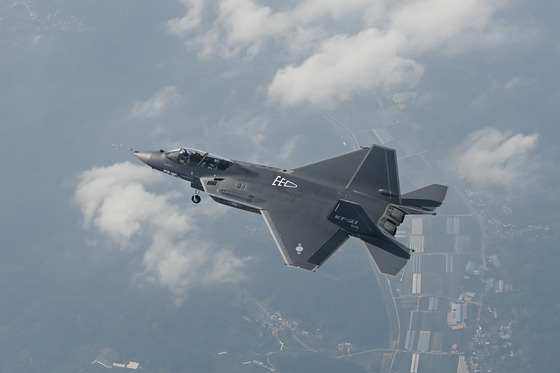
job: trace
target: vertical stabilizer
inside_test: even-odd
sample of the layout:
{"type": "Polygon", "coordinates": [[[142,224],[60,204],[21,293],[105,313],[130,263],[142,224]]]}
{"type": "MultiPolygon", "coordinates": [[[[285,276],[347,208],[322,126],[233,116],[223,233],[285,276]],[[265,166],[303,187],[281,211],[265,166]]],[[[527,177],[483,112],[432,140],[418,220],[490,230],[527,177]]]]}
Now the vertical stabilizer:
{"type": "Polygon", "coordinates": [[[362,161],[347,185],[346,188],[362,194],[387,201],[396,204],[400,204],[400,190],[396,154],[396,150],[374,145],[373,145],[362,161]]]}

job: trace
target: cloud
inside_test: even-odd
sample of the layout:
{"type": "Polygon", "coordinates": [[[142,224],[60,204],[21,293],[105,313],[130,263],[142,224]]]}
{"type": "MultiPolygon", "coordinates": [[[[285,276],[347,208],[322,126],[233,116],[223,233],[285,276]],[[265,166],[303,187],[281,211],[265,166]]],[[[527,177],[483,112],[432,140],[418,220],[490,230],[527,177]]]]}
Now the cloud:
{"type": "Polygon", "coordinates": [[[174,34],[181,36],[185,35],[188,31],[200,25],[201,19],[204,9],[204,0],[180,0],[187,8],[187,13],[184,17],[180,18],[175,18],[168,21],[167,24],[168,31],[174,34]]]}
{"type": "Polygon", "coordinates": [[[143,269],[137,275],[146,280],[167,288],[181,300],[193,286],[208,286],[224,282],[235,282],[243,279],[242,269],[248,258],[237,258],[231,251],[219,247],[198,235],[198,225],[193,216],[211,219],[216,213],[214,209],[197,209],[196,215],[190,214],[180,199],[181,195],[171,192],[159,194],[148,191],[147,187],[156,185],[162,181],[162,177],[148,168],[125,162],[106,167],[99,167],[83,172],[75,192],[74,199],[83,214],[85,226],[94,228],[112,243],[124,250],[142,254],[143,269]]]}
{"type": "Polygon", "coordinates": [[[535,167],[536,162],[530,153],[537,145],[539,136],[535,134],[530,135],[503,133],[493,128],[486,128],[471,134],[463,144],[458,148],[457,153],[453,160],[453,167],[459,176],[479,185],[504,187],[509,189],[522,188],[533,182],[537,171],[535,167]]]}
{"type": "Polygon", "coordinates": [[[296,105],[302,102],[308,102],[312,104],[325,105],[331,104],[333,100],[345,100],[351,98],[353,94],[376,87],[388,89],[403,86],[407,89],[415,85],[423,74],[423,68],[415,60],[400,57],[396,51],[406,43],[405,35],[395,32],[384,34],[375,29],[368,29],[354,36],[345,36],[339,35],[325,41],[319,51],[308,59],[300,66],[289,66],[278,71],[269,87],[268,93],[270,98],[286,105],[296,105]]]}
{"type": "Polygon", "coordinates": [[[497,10],[505,5],[503,1],[474,0],[470,1],[456,0],[425,0],[407,2],[404,6],[393,12],[391,19],[391,29],[398,30],[407,35],[407,48],[410,53],[420,53],[441,48],[450,51],[458,52],[472,47],[473,39],[480,45],[491,44],[500,40],[505,34],[493,16],[497,10]]]}
{"type": "Polygon", "coordinates": [[[307,24],[320,21],[326,18],[333,20],[345,19],[346,17],[355,18],[357,14],[361,14],[365,21],[368,16],[372,14],[372,9],[378,12],[384,8],[383,1],[359,0],[349,0],[342,2],[338,0],[307,0],[300,3],[290,12],[298,24],[307,24]]]}
{"type": "Polygon", "coordinates": [[[506,25],[499,17],[499,11],[509,5],[507,0],[413,0],[394,1],[384,0],[354,0],[342,2],[333,0],[307,0],[300,2],[283,2],[274,9],[268,1],[265,6],[254,0],[215,0],[201,5],[196,1],[183,1],[187,8],[187,19],[196,18],[197,22],[189,21],[187,27],[178,27],[179,20],[168,23],[168,31],[185,38],[186,46],[206,58],[216,56],[230,60],[252,60],[260,56],[281,64],[268,88],[268,96],[271,101],[290,106],[306,103],[319,106],[351,98],[355,94],[379,89],[391,90],[415,86],[423,75],[422,56],[428,53],[455,54],[517,40],[523,34],[531,34],[531,30],[520,31],[514,25],[506,25]],[[202,11],[208,16],[206,22],[201,22],[202,11]]]}
{"type": "MultiPolygon", "coordinates": [[[[345,2],[308,0],[291,7],[289,3],[282,4],[287,10],[274,10],[271,6],[261,5],[255,0],[222,0],[206,1],[204,5],[199,5],[197,1],[183,1],[187,9],[186,17],[173,19],[168,22],[167,28],[170,33],[185,38],[185,43],[188,47],[197,51],[199,55],[206,56],[214,54],[227,59],[246,56],[253,57],[259,54],[263,45],[270,45],[268,49],[283,54],[292,50],[301,50],[302,46],[291,43],[294,39],[321,42],[315,38],[330,36],[324,32],[323,21],[330,18],[330,28],[336,23],[345,23],[368,8],[379,8],[369,0],[352,0],[345,2]],[[202,13],[208,13],[210,22],[201,22],[202,13]],[[188,27],[179,27],[183,19],[194,19],[186,23],[188,27]]],[[[304,45],[309,48],[312,43],[304,45]]]]}
{"type": "Polygon", "coordinates": [[[161,116],[169,110],[179,105],[182,101],[182,96],[180,90],[175,86],[168,86],[155,92],[152,97],[144,101],[137,101],[132,108],[130,115],[131,118],[142,119],[152,119],[161,116]]]}
{"type": "Polygon", "coordinates": [[[245,0],[225,0],[220,2],[219,13],[219,20],[227,36],[227,44],[232,47],[254,45],[248,49],[254,53],[258,48],[258,44],[265,38],[283,33],[291,22],[286,19],[286,14],[281,12],[274,13],[270,7],[266,6],[260,6],[253,1],[245,0]]]}
{"type": "Polygon", "coordinates": [[[525,89],[529,87],[534,86],[538,84],[538,79],[536,78],[529,79],[518,76],[515,76],[507,82],[504,86],[504,90],[507,91],[513,91],[517,89],[525,89]]]}

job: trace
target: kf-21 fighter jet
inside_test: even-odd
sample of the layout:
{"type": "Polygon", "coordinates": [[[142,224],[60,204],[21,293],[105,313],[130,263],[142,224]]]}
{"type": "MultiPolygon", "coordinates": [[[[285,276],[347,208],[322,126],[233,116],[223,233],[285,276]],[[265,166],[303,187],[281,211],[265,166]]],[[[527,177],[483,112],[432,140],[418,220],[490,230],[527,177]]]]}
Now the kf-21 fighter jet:
{"type": "Polygon", "coordinates": [[[282,169],[228,159],[195,149],[185,148],[167,151],[133,151],[139,159],[154,169],[190,182],[191,187],[195,189],[192,199],[194,203],[200,202],[199,191],[204,191],[214,200],[222,204],[262,215],[287,265],[315,272],[351,235],[363,241],[380,271],[385,274],[396,275],[405,265],[410,257],[411,250],[394,238],[397,228],[408,214],[435,214],[434,210],[443,203],[448,186],[433,184],[401,195],[398,176],[396,150],[374,145],[294,169],[282,169]]]}

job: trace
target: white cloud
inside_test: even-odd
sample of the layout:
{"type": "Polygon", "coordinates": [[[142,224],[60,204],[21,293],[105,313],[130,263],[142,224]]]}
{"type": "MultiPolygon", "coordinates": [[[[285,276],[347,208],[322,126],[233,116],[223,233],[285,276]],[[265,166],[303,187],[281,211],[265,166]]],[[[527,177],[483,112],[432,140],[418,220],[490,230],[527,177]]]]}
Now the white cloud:
{"type": "MultiPolygon", "coordinates": [[[[227,59],[252,59],[265,54],[268,61],[273,59],[284,66],[278,70],[268,89],[269,99],[285,105],[298,105],[302,103],[325,105],[340,99],[348,99],[358,92],[414,86],[422,76],[421,56],[426,53],[458,54],[475,48],[492,46],[518,38],[521,33],[513,26],[505,25],[498,16],[498,11],[508,5],[508,0],[405,0],[396,2],[387,0],[355,0],[342,2],[333,0],[308,0],[301,2],[281,3],[282,9],[276,9],[268,2],[262,4],[255,0],[216,0],[206,8],[210,22],[189,22],[188,33],[175,31],[176,23],[167,24],[170,32],[184,36],[186,45],[206,57],[214,55],[227,59]]],[[[187,19],[200,12],[201,4],[183,1],[188,8],[187,19]]]]}
{"type": "Polygon", "coordinates": [[[169,32],[180,36],[184,36],[188,31],[200,25],[201,19],[204,9],[204,0],[180,0],[187,8],[187,13],[184,17],[180,18],[175,18],[168,21],[167,25],[169,32]]]}
{"type": "Polygon", "coordinates": [[[375,29],[368,29],[354,36],[347,36],[339,35],[326,40],[318,52],[309,58],[301,65],[296,67],[290,66],[278,71],[269,87],[269,97],[286,105],[294,105],[304,102],[321,105],[331,104],[334,99],[343,100],[348,99],[356,92],[365,91],[375,87],[386,88],[395,88],[405,85],[405,89],[414,86],[423,74],[423,68],[414,60],[400,57],[396,51],[406,43],[405,35],[395,32],[384,34],[375,29]]]}
{"type": "Polygon", "coordinates": [[[349,17],[354,18],[358,14],[365,16],[366,11],[374,9],[379,12],[383,7],[383,1],[361,0],[349,0],[345,1],[333,0],[306,0],[297,5],[291,13],[298,24],[306,24],[322,20],[327,17],[333,20],[342,19],[349,17]]]}
{"type": "Polygon", "coordinates": [[[538,141],[538,134],[530,135],[503,133],[493,128],[486,128],[471,134],[463,144],[458,148],[457,153],[452,162],[452,166],[459,176],[479,185],[498,186],[513,189],[527,186],[534,181],[537,170],[535,166],[537,163],[530,153],[536,146],[538,141]]]}
{"type": "Polygon", "coordinates": [[[476,37],[479,44],[483,44],[494,40],[497,29],[493,19],[493,14],[498,8],[504,6],[503,2],[483,0],[425,0],[421,1],[410,1],[393,13],[390,28],[403,31],[408,37],[408,49],[412,52],[420,53],[425,51],[429,51],[439,48],[451,49],[458,52],[472,42],[470,37],[476,37]]]}
{"type": "Polygon", "coordinates": [[[155,92],[152,97],[144,101],[137,101],[131,110],[130,117],[140,119],[150,119],[158,117],[164,114],[170,109],[179,105],[182,101],[182,96],[180,90],[175,86],[168,86],[155,92]]]}
{"type": "Polygon", "coordinates": [[[241,269],[248,258],[237,258],[230,250],[215,248],[213,243],[199,237],[197,221],[193,216],[210,219],[216,210],[204,208],[202,203],[195,214],[186,209],[180,195],[176,193],[157,194],[146,190],[149,185],[157,185],[163,178],[149,168],[125,162],[106,167],[94,168],[82,173],[74,197],[84,217],[85,226],[94,228],[113,243],[126,250],[143,253],[143,269],[139,275],[143,278],[167,288],[181,300],[192,286],[210,285],[230,281],[238,281],[244,278],[241,269]]]}
{"type": "MultiPolygon", "coordinates": [[[[224,58],[235,58],[245,55],[252,57],[258,54],[263,45],[273,45],[272,49],[281,54],[294,50],[300,50],[302,46],[291,43],[297,34],[304,35],[306,39],[311,35],[330,35],[323,31],[323,21],[327,18],[334,22],[329,22],[329,26],[350,20],[358,14],[363,14],[364,9],[373,8],[377,9],[376,3],[364,0],[353,0],[342,3],[338,1],[326,1],[308,0],[285,11],[275,11],[270,5],[260,5],[256,0],[223,0],[207,1],[207,13],[212,13],[214,19],[208,24],[200,23],[200,15],[203,11],[199,5],[182,0],[187,7],[187,13],[184,18],[195,18],[197,22],[188,22],[189,27],[178,27],[183,18],[170,20],[167,25],[168,31],[176,35],[185,37],[185,44],[205,56],[212,54],[216,54],[224,58]]],[[[286,8],[291,5],[282,3],[286,8]]]]}
{"type": "Polygon", "coordinates": [[[263,38],[276,35],[283,32],[289,27],[290,21],[286,19],[286,15],[281,12],[274,13],[270,7],[266,6],[260,6],[254,2],[249,0],[224,0],[220,2],[219,13],[219,21],[224,28],[227,36],[227,42],[231,47],[240,46],[245,46],[258,43],[263,38]]]}

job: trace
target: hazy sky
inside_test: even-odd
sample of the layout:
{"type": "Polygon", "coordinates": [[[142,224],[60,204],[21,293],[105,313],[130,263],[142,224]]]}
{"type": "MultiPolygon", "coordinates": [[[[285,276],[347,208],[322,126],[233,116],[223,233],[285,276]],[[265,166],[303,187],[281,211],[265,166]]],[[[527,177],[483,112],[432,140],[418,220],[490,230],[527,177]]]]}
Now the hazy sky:
{"type": "MultiPolygon", "coordinates": [[[[282,267],[282,259],[273,245],[259,251],[234,246],[217,233],[209,235],[205,228],[228,219],[226,209],[206,199],[198,207],[190,204],[188,185],[160,175],[139,163],[129,152],[111,149],[112,142],[140,150],[191,146],[232,158],[285,167],[294,167],[377,142],[372,128],[388,127],[394,139],[383,145],[398,148],[400,158],[419,152],[434,168],[421,173],[417,180],[401,176],[405,191],[431,180],[452,185],[467,180],[481,187],[503,188],[525,199],[538,181],[545,181],[541,190],[556,190],[558,125],[560,94],[558,3],[494,0],[341,1],[333,0],[273,1],[231,0],[186,0],[155,3],[148,1],[5,1],[0,1],[0,142],[4,161],[2,165],[0,231],[4,269],[14,260],[22,270],[0,285],[6,295],[21,276],[32,277],[44,257],[63,266],[69,252],[95,253],[129,259],[135,266],[122,268],[136,292],[148,284],[158,286],[175,305],[187,301],[191,289],[210,288],[218,283],[252,281],[250,269],[265,250],[282,267]],[[415,129],[414,133],[398,133],[401,123],[415,129]]],[[[401,173],[414,167],[402,159],[401,173]]],[[[84,271],[95,267],[86,261],[84,271]]],[[[37,282],[55,275],[46,273],[37,282]]],[[[31,306],[22,300],[21,310],[31,306]]]]}

